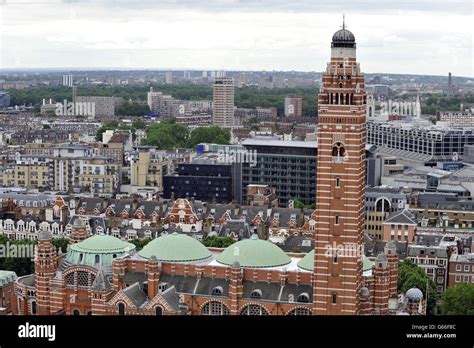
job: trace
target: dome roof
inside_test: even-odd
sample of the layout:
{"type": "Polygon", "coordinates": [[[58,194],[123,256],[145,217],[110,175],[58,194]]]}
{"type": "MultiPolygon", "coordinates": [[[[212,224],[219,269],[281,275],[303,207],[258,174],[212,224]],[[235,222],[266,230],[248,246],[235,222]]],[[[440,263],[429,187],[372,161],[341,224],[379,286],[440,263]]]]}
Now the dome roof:
{"type": "Polygon", "coordinates": [[[346,29],[345,23],[345,19],[344,17],[343,22],[342,29],[338,30],[333,36],[332,41],[332,47],[341,47],[354,48],[356,47],[355,38],[355,37],[352,32],[346,29]]]}
{"type": "Polygon", "coordinates": [[[65,261],[69,264],[77,265],[81,264],[91,266],[97,268],[101,266],[104,267],[108,267],[112,266],[113,259],[124,256],[135,250],[135,245],[121,240],[112,236],[104,234],[99,234],[90,237],[78,243],[70,245],[69,249],[65,257],[65,261]]]}
{"type": "Polygon", "coordinates": [[[344,28],[339,30],[334,34],[332,39],[333,43],[336,42],[340,42],[355,43],[355,37],[352,32],[344,28]]]}
{"type": "Polygon", "coordinates": [[[419,301],[422,297],[423,299],[423,294],[421,290],[417,288],[411,288],[406,292],[406,296],[409,301],[414,301],[412,302],[419,301]]]}
{"type": "Polygon", "coordinates": [[[281,266],[289,264],[291,261],[290,257],[281,249],[270,241],[260,240],[256,234],[255,234],[249,239],[242,240],[229,246],[218,256],[217,260],[219,263],[231,266],[238,262],[242,268],[261,268],[281,266]]]}
{"type": "MultiPolygon", "coordinates": [[[[298,267],[308,271],[313,271],[314,267],[314,250],[312,250],[312,251],[306,254],[298,263],[298,267]]],[[[371,261],[365,256],[363,258],[363,272],[367,271],[372,269],[373,265],[371,261]]]]}
{"type": "Polygon", "coordinates": [[[137,253],[144,258],[150,258],[154,255],[158,261],[167,262],[186,262],[202,260],[212,256],[211,252],[201,243],[196,239],[184,234],[179,234],[175,232],[175,233],[158,237],[147,244],[142,250],[137,253]]]}
{"type": "Polygon", "coordinates": [[[134,244],[123,241],[120,239],[110,235],[102,234],[97,234],[86,239],[78,243],[70,245],[70,249],[75,251],[87,253],[95,253],[93,254],[102,253],[108,253],[127,252],[136,248],[134,244]]]}

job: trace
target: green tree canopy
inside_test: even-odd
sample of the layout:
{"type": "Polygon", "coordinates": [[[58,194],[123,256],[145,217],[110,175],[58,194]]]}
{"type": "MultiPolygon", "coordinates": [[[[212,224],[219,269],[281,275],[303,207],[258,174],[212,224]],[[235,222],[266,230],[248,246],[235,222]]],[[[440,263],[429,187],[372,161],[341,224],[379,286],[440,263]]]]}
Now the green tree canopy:
{"type": "Polygon", "coordinates": [[[447,288],[442,297],[442,313],[445,315],[474,315],[474,284],[460,283],[453,288],[447,288]]]}
{"type": "Polygon", "coordinates": [[[229,129],[222,128],[215,126],[209,127],[199,127],[195,129],[191,132],[190,136],[187,142],[187,147],[194,148],[197,144],[202,143],[211,143],[222,144],[226,145],[230,144],[231,134],[229,129]]]}
{"type": "Polygon", "coordinates": [[[207,247],[221,248],[225,248],[235,243],[235,239],[228,237],[219,237],[215,236],[213,237],[207,237],[202,240],[202,243],[207,247]]]}
{"type": "Polygon", "coordinates": [[[406,293],[409,289],[413,288],[417,288],[421,290],[426,297],[427,291],[427,285],[428,287],[428,310],[431,311],[435,308],[437,299],[438,299],[435,285],[432,279],[428,277],[424,270],[417,266],[410,259],[406,259],[399,264],[398,273],[398,282],[397,286],[398,292],[402,293],[406,293]]]}
{"type": "Polygon", "coordinates": [[[141,104],[135,101],[136,102],[126,102],[121,105],[117,110],[117,114],[121,116],[143,116],[149,113],[150,113],[150,109],[148,105],[144,104],[141,104]]]}

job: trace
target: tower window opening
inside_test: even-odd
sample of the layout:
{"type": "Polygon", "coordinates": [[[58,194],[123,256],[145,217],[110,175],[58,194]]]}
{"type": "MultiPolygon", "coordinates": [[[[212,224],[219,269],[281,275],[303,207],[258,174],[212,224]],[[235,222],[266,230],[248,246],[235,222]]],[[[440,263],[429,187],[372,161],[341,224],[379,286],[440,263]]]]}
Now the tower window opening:
{"type": "Polygon", "coordinates": [[[339,215],[335,215],[335,225],[339,225],[340,221],[339,215]]]}
{"type": "Polygon", "coordinates": [[[336,188],[340,188],[340,179],[338,176],[335,181],[335,186],[336,188]]]}
{"type": "Polygon", "coordinates": [[[332,294],[332,303],[335,304],[337,303],[337,295],[336,294],[332,294]]]}

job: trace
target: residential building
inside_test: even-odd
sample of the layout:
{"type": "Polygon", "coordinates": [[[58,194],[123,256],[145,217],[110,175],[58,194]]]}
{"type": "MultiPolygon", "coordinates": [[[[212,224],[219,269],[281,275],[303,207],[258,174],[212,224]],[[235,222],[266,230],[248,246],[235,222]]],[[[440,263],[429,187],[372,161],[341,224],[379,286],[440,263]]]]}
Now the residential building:
{"type": "Polygon", "coordinates": [[[302,96],[291,95],[285,97],[284,106],[285,107],[284,112],[285,117],[302,117],[302,96]]]}
{"type": "Polygon", "coordinates": [[[230,128],[234,128],[234,87],[233,78],[220,77],[216,78],[213,87],[213,125],[221,127],[230,128]]]}
{"type": "Polygon", "coordinates": [[[449,269],[449,274],[448,287],[454,287],[460,283],[474,284],[474,253],[460,254],[453,253],[450,258],[449,269]]]}

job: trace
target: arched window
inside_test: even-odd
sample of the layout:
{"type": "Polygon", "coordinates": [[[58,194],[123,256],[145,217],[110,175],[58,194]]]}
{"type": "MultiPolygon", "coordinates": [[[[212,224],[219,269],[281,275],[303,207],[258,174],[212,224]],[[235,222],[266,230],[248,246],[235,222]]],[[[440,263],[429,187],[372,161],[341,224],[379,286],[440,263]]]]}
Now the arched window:
{"type": "Polygon", "coordinates": [[[99,255],[95,255],[95,263],[97,266],[100,262],[100,256],[99,255]]]}
{"type": "Polygon", "coordinates": [[[340,178],[338,177],[336,177],[335,183],[335,187],[338,188],[340,188],[340,178]]]}
{"type": "Polygon", "coordinates": [[[77,316],[81,315],[80,314],[80,311],[78,309],[74,309],[72,312],[72,315],[77,316]]]}
{"type": "Polygon", "coordinates": [[[218,286],[212,289],[212,295],[219,296],[223,294],[223,288],[219,286],[218,286]]]}
{"type": "Polygon", "coordinates": [[[122,303],[118,303],[118,314],[122,316],[125,315],[125,305],[122,303]]]}
{"type": "Polygon", "coordinates": [[[260,289],[256,289],[252,291],[250,295],[250,298],[255,299],[261,299],[262,297],[262,291],[260,289]]]}
{"type": "Polygon", "coordinates": [[[81,253],[79,256],[79,262],[82,262],[83,258],[83,254],[81,253]]]}
{"type": "Polygon", "coordinates": [[[32,314],[36,314],[37,312],[37,306],[36,301],[32,301],[31,304],[31,312],[32,314]]]}
{"type": "Polygon", "coordinates": [[[332,294],[332,303],[335,304],[337,303],[337,295],[336,294],[332,294]]]}
{"type": "Polygon", "coordinates": [[[227,307],[225,305],[218,301],[212,301],[207,303],[202,307],[201,311],[201,315],[229,315],[229,311],[227,307]]]}
{"type": "Polygon", "coordinates": [[[342,143],[338,142],[335,144],[334,145],[332,151],[332,156],[335,157],[344,157],[345,153],[345,149],[342,143]]]}
{"type": "Polygon", "coordinates": [[[335,225],[339,225],[340,221],[340,219],[339,215],[336,214],[335,217],[335,225]]]}
{"type": "Polygon", "coordinates": [[[310,315],[312,314],[310,310],[306,308],[295,308],[286,315],[310,315]]]}
{"type": "Polygon", "coordinates": [[[163,315],[163,308],[161,306],[157,306],[156,308],[155,306],[155,315],[159,316],[163,315]]]}
{"type": "Polygon", "coordinates": [[[241,310],[240,315],[250,315],[248,316],[257,315],[269,315],[268,311],[263,307],[259,305],[253,304],[251,304],[246,306],[241,310]]]}
{"type": "Polygon", "coordinates": [[[299,295],[297,299],[298,302],[306,303],[310,303],[309,302],[310,299],[308,294],[307,293],[303,293],[299,295]]]}

